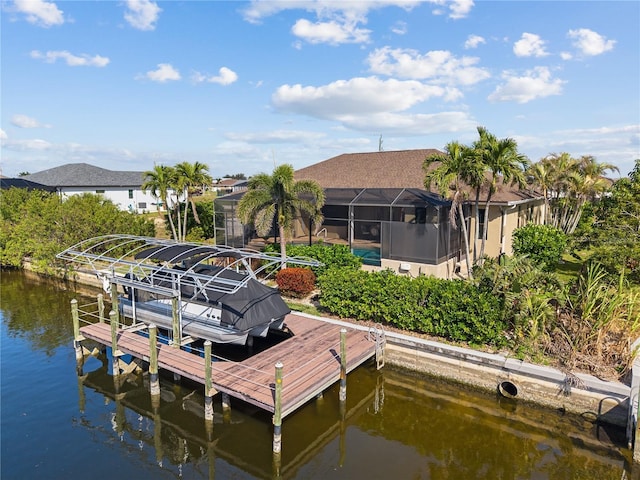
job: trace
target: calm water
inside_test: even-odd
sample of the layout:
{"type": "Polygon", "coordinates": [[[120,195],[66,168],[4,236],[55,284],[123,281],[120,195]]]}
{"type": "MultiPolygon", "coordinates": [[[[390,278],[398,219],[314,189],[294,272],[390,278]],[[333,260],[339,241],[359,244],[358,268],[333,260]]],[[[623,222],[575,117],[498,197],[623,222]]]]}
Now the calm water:
{"type": "MultiPolygon", "coordinates": [[[[224,419],[218,397],[214,399],[216,413],[213,433],[204,427],[202,387],[187,383],[177,384],[163,378],[160,408],[153,409],[143,375],[129,375],[116,390],[106,355],[86,360],[82,376],[77,375],[73,348],[69,300],[81,296],[50,283],[38,283],[17,272],[1,272],[1,479],[162,479],[166,478],[207,479],[272,478],[271,427],[269,415],[232,399],[232,414],[224,419]]],[[[340,411],[336,387],[283,421],[282,479],[630,479],[623,431],[595,425],[584,419],[509,401],[386,367],[380,372],[368,365],[349,375],[346,411],[340,411]]]]}

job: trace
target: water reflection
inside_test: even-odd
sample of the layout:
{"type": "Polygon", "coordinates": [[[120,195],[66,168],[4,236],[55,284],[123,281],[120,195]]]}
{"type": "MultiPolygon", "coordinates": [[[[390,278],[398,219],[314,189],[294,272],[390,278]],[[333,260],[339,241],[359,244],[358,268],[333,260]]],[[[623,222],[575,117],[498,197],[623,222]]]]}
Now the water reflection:
{"type": "MultiPolygon", "coordinates": [[[[215,397],[213,425],[204,420],[203,386],[161,377],[160,401],[154,401],[149,392],[148,376],[144,371],[112,377],[109,351],[97,351],[77,370],[73,353],[69,301],[78,293],[64,291],[54,284],[35,283],[18,273],[2,274],[2,478],[67,478],[86,474],[96,478],[274,478],[271,414],[234,400],[231,411],[223,415],[219,397],[215,397]],[[34,384],[47,396],[33,396],[34,384]],[[71,451],[78,453],[72,462],[65,460],[71,451]],[[47,465],[45,474],[36,466],[47,465]]],[[[386,367],[379,372],[369,364],[348,375],[346,405],[341,409],[338,384],[284,420],[282,454],[278,472],[283,479],[334,478],[344,479],[365,478],[497,479],[501,478],[610,479],[630,478],[628,451],[624,449],[624,431],[606,428],[583,418],[483,394],[443,382],[386,367]]]]}

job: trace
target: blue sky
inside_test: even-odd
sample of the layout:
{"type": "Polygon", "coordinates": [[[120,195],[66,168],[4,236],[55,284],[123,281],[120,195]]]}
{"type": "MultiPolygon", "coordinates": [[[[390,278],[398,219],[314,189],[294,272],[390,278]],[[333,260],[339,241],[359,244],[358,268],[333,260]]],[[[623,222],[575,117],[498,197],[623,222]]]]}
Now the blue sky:
{"type": "Polygon", "coordinates": [[[640,2],[518,1],[295,1],[224,2],[220,1],[96,1],[2,0],[1,4],[1,174],[12,177],[25,170],[31,173],[67,163],[84,162],[115,170],[149,170],[156,164],[172,165],[184,161],[207,163],[214,178],[225,174],[271,172],[275,164],[289,163],[298,169],[343,153],[378,151],[381,138],[384,151],[443,147],[449,141],[473,142],[480,124],[499,137],[516,138],[520,151],[535,161],[550,153],[568,152],[573,156],[592,155],[602,162],[614,163],[625,176],[640,156],[640,2]]]}

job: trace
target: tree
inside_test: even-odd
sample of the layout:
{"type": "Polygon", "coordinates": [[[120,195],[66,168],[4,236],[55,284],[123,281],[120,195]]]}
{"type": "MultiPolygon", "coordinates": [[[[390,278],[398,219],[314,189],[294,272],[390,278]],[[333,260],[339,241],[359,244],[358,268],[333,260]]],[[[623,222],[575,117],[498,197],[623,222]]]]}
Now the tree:
{"type": "Polygon", "coordinates": [[[429,191],[432,184],[436,187],[441,196],[452,201],[450,213],[450,224],[456,229],[459,222],[461,226],[464,239],[467,271],[470,278],[473,278],[470,256],[469,239],[466,221],[463,208],[463,203],[465,195],[464,184],[467,178],[475,172],[474,156],[472,150],[456,141],[452,141],[445,146],[446,155],[434,154],[427,157],[422,165],[425,175],[424,185],[429,191]],[[434,163],[439,163],[435,168],[431,168],[434,163]]]}
{"type": "MultiPolygon", "coordinates": [[[[202,163],[196,161],[195,163],[182,162],[175,166],[176,179],[177,183],[176,186],[180,191],[184,191],[186,204],[190,203],[194,218],[197,224],[201,224],[193,198],[193,194],[200,188],[207,184],[211,183],[212,179],[208,172],[208,166],[202,163]]],[[[187,231],[187,218],[188,206],[185,204],[182,238],[184,241],[187,231]]]]}
{"type": "Polygon", "coordinates": [[[243,224],[253,224],[258,235],[264,236],[268,234],[275,220],[279,230],[281,255],[282,259],[281,268],[286,268],[286,236],[291,232],[295,218],[302,213],[308,214],[317,228],[321,225],[323,218],[321,212],[325,199],[323,190],[317,182],[310,180],[295,181],[293,166],[286,164],[275,168],[272,175],[261,173],[251,178],[248,183],[248,189],[240,201],[238,207],[238,215],[243,224]]]}
{"type": "Polygon", "coordinates": [[[563,230],[566,234],[571,234],[575,231],[587,201],[596,199],[609,189],[610,182],[604,175],[608,170],[618,171],[617,167],[613,164],[597,162],[593,156],[585,155],[578,159],[572,158],[569,153],[564,152],[559,154],[554,153],[545,157],[528,169],[527,174],[529,183],[536,187],[540,188],[545,198],[546,213],[545,222],[563,230]]]}
{"type": "Polygon", "coordinates": [[[487,192],[484,211],[484,224],[479,259],[481,263],[484,256],[485,247],[487,235],[489,208],[492,196],[496,192],[499,178],[504,185],[512,185],[516,184],[522,188],[526,185],[524,170],[528,163],[527,157],[517,151],[517,142],[510,138],[499,139],[482,127],[478,127],[479,138],[473,145],[474,152],[479,162],[485,166],[488,172],[484,182],[487,192]]]}
{"type": "Polygon", "coordinates": [[[592,231],[589,237],[590,246],[594,248],[594,256],[610,271],[620,273],[625,270],[629,280],[640,283],[640,159],[636,159],[634,168],[628,176],[615,182],[611,190],[611,195],[605,197],[596,204],[592,231]]]}
{"type": "Polygon", "coordinates": [[[166,208],[170,223],[172,233],[175,240],[180,241],[175,228],[168,201],[169,194],[170,190],[174,188],[175,182],[175,170],[171,167],[160,165],[156,165],[153,170],[144,172],[144,181],[141,188],[145,192],[150,191],[155,198],[160,199],[162,203],[166,208]]]}

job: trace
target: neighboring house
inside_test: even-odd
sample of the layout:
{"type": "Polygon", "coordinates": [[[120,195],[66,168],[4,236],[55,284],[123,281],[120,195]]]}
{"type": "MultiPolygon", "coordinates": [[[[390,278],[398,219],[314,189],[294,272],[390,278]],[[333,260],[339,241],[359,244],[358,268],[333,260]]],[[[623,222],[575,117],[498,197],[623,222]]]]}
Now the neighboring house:
{"type": "MultiPolygon", "coordinates": [[[[430,155],[443,152],[431,149],[344,154],[296,171],[295,180],[315,180],[324,188],[326,199],[323,211],[325,221],[315,237],[311,234],[316,228],[308,224],[308,219],[300,219],[295,227],[295,241],[321,241],[346,244],[369,265],[411,275],[429,274],[444,278],[452,278],[464,265],[464,242],[461,228],[452,227],[450,220],[451,203],[436,193],[427,191],[424,186],[423,162],[430,155]]],[[[496,257],[502,253],[512,254],[511,237],[516,228],[530,222],[541,223],[544,204],[542,196],[534,192],[501,185],[491,198],[485,255],[496,257]]],[[[247,244],[251,233],[240,225],[235,215],[235,208],[242,194],[234,194],[218,199],[216,210],[225,213],[225,237],[229,243],[237,246],[247,244]]],[[[465,202],[469,236],[474,234],[474,193],[470,192],[465,202]]],[[[481,240],[469,238],[470,248],[480,250],[481,240]]],[[[481,196],[480,210],[485,198],[481,196]]]]}
{"type": "Polygon", "coordinates": [[[38,183],[27,180],[21,177],[16,178],[0,177],[0,190],[3,190],[11,188],[23,188],[29,190],[41,190],[50,192],[54,192],[56,191],[55,187],[48,186],[38,183]]]}
{"type": "Polygon", "coordinates": [[[224,195],[225,194],[234,193],[242,191],[246,191],[247,187],[248,180],[238,180],[231,178],[223,178],[217,182],[212,185],[212,190],[224,195]]]}
{"type": "Polygon", "coordinates": [[[24,176],[23,179],[52,187],[63,197],[86,193],[100,194],[114,203],[121,209],[139,213],[157,211],[163,208],[159,199],[152,196],[150,192],[143,192],[141,186],[144,181],[144,172],[128,171],[113,171],[83,163],[63,165],[24,176]]]}

